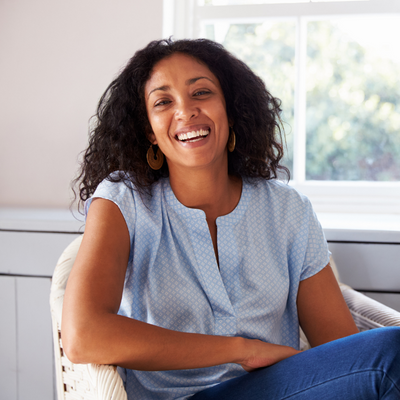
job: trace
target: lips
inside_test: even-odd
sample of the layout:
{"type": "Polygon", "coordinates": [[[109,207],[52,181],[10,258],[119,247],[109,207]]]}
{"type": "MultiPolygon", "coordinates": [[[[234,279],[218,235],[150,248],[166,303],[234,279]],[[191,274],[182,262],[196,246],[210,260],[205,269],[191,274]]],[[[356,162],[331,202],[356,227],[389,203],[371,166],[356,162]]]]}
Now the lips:
{"type": "Polygon", "coordinates": [[[200,140],[209,135],[210,131],[210,129],[197,129],[199,130],[195,130],[184,132],[178,133],[176,136],[177,139],[182,142],[192,142],[200,140]]]}

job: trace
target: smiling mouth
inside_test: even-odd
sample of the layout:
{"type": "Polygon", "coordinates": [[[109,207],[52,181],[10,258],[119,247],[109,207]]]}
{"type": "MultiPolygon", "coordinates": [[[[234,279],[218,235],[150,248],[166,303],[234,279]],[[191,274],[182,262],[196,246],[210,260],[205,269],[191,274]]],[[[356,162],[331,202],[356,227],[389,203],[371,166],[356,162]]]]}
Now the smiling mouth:
{"type": "Polygon", "coordinates": [[[179,141],[184,142],[195,142],[201,140],[205,137],[209,135],[210,131],[209,129],[205,130],[203,129],[199,129],[201,130],[187,132],[178,134],[176,136],[179,141]]]}

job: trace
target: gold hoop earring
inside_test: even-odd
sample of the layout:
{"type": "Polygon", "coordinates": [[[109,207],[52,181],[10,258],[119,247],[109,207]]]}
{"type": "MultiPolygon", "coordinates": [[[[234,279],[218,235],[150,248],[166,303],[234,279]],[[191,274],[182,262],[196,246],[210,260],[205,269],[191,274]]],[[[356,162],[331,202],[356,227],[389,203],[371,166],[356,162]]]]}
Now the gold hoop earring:
{"type": "Polygon", "coordinates": [[[230,127],[230,133],[227,146],[229,152],[233,152],[235,148],[236,144],[236,136],[234,132],[232,127],[230,127]]]}
{"type": "Polygon", "coordinates": [[[155,170],[159,170],[162,166],[164,162],[164,155],[160,149],[157,145],[150,145],[146,155],[147,161],[151,169],[155,170]],[[154,148],[156,148],[156,153],[154,152],[154,148]]]}

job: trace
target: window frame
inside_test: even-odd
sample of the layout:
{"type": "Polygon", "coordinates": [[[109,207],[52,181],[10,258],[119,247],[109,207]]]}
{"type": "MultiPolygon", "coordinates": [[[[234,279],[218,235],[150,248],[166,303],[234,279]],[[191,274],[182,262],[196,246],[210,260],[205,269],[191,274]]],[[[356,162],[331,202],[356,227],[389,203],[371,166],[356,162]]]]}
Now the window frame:
{"type": "Polygon", "coordinates": [[[305,41],[307,21],[347,15],[394,14],[400,14],[400,1],[393,0],[343,1],[332,1],[301,3],[210,6],[199,6],[197,0],[164,0],[163,37],[172,36],[177,39],[201,37],[201,23],[214,21],[247,22],[255,22],[270,19],[297,19],[296,52],[295,56],[296,70],[294,125],[294,136],[293,175],[290,184],[310,198],[316,211],[327,213],[349,213],[400,214],[400,182],[342,181],[311,181],[305,179],[306,135],[305,115],[306,105],[305,74],[306,52],[305,41]]]}

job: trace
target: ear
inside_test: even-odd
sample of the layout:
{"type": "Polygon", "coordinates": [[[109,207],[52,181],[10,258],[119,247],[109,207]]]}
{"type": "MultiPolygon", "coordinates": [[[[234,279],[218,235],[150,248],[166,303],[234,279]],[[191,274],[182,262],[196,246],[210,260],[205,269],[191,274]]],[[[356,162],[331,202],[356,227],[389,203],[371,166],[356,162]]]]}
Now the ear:
{"type": "Polygon", "coordinates": [[[228,124],[230,128],[232,128],[234,124],[234,122],[232,118],[228,118],[228,124]]]}
{"type": "Polygon", "coordinates": [[[155,134],[152,132],[148,133],[146,134],[148,135],[146,135],[151,144],[154,145],[158,144],[158,142],[157,142],[155,134]]]}

